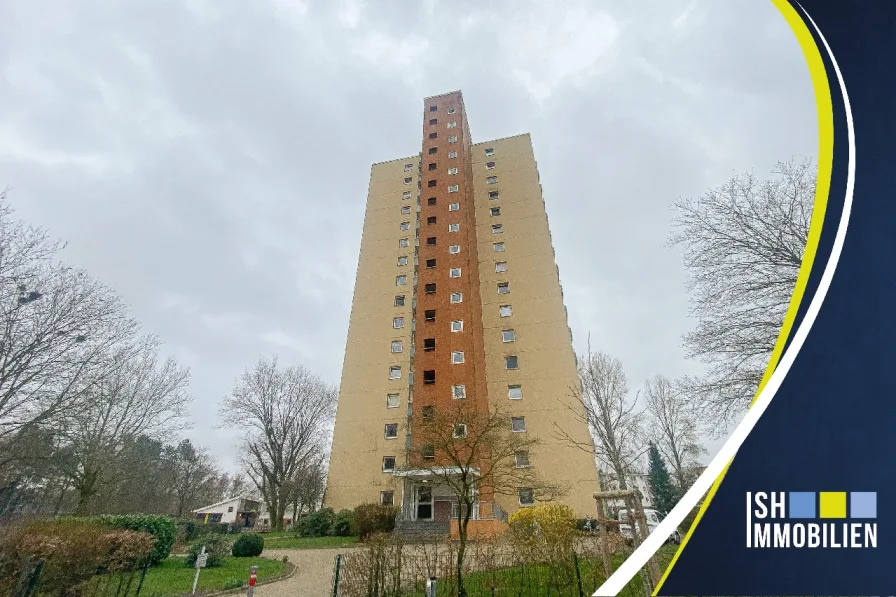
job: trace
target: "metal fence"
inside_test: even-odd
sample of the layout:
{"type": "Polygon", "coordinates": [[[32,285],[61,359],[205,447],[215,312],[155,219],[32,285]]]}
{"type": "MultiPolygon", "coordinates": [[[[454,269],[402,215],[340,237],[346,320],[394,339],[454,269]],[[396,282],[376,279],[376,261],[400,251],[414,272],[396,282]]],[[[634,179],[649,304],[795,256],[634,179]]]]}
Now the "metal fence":
{"type": "MultiPolygon", "coordinates": [[[[106,573],[99,571],[90,578],[72,587],[61,587],[59,594],[65,597],[136,597],[140,595],[149,565],[148,562],[130,570],[120,572],[106,573]]],[[[41,581],[46,580],[52,583],[52,579],[47,577],[53,574],[44,561],[28,562],[18,571],[18,578],[8,597],[33,597],[46,592],[46,588],[41,581]]]]}

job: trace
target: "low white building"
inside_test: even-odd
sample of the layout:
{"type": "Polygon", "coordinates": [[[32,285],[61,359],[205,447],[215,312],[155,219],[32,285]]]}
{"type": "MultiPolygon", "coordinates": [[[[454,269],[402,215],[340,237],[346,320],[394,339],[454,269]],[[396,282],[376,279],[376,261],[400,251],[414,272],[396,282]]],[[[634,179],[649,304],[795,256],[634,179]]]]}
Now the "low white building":
{"type": "Polygon", "coordinates": [[[253,527],[262,508],[261,502],[252,498],[243,496],[236,496],[208,506],[193,510],[194,518],[201,523],[213,523],[236,524],[243,527],[253,527]]]}

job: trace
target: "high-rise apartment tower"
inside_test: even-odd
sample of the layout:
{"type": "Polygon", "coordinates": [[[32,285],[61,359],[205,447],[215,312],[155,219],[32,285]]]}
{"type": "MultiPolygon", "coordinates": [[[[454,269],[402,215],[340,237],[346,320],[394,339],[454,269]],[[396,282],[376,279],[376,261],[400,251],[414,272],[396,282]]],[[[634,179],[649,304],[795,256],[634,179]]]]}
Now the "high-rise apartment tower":
{"type": "MultiPolygon", "coordinates": [[[[423,406],[445,407],[460,399],[484,409],[497,404],[512,415],[513,432],[533,434],[542,442],[527,462],[547,481],[567,489],[562,501],[583,517],[595,515],[593,495],[599,488],[593,456],[556,438],[557,427],[585,445],[591,441],[585,424],[571,409],[570,389],[578,386],[576,363],[532,144],[528,134],[473,144],[461,95],[459,91],[424,99],[422,147],[419,155],[373,164],[336,418],[325,504],[338,510],[372,502],[401,506],[404,519],[448,522],[453,514],[449,495],[418,469],[410,476],[405,465],[412,438],[404,436],[407,424],[423,406]]],[[[521,487],[517,495],[494,498],[508,514],[531,503],[532,493],[521,487]]]]}

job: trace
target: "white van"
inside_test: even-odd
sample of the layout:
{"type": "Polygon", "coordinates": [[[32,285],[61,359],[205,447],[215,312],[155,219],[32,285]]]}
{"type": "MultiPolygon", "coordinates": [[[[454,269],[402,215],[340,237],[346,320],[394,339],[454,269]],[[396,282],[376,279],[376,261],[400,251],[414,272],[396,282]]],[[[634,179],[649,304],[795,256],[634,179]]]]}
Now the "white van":
{"type": "MultiPolygon", "coordinates": [[[[632,527],[629,518],[627,509],[620,509],[618,515],[620,534],[628,540],[632,540],[632,527]]],[[[644,514],[647,520],[648,533],[652,533],[664,518],[664,514],[654,509],[644,508],[644,514]]],[[[682,539],[679,530],[677,529],[665,540],[668,543],[680,544],[682,539]]]]}

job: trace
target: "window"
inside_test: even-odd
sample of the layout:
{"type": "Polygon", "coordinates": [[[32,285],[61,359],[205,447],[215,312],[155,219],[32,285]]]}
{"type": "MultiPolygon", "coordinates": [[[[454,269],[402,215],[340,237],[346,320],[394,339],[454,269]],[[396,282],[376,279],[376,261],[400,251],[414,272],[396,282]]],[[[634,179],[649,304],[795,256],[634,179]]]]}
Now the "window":
{"type": "Polygon", "coordinates": [[[502,330],[502,342],[506,343],[515,342],[515,332],[512,328],[508,330],[502,330]]]}
{"type": "Polygon", "coordinates": [[[524,488],[519,490],[519,504],[522,506],[530,506],[535,503],[533,490],[528,488],[524,488]]]}
{"type": "Polygon", "coordinates": [[[400,341],[392,341],[391,344],[391,352],[394,353],[399,353],[403,352],[403,341],[398,340],[400,341]]]}
{"type": "Polygon", "coordinates": [[[398,258],[397,265],[400,266],[406,266],[408,262],[408,257],[406,256],[399,256],[398,258]]]}
{"type": "Polygon", "coordinates": [[[504,252],[505,250],[505,246],[503,242],[497,242],[499,243],[494,243],[493,246],[494,252],[504,252]]]}
{"type": "Polygon", "coordinates": [[[490,184],[496,184],[497,182],[497,178],[496,176],[492,176],[487,178],[487,183],[490,184]]]}
{"type": "Polygon", "coordinates": [[[401,379],[401,366],[391,366],[389,372],[389,379],[401,379]]]}
{"type": "Polygon", "coordinates": [[[385,424],[385,439],[393,439],[397,438],[398,433],[398,425],[394,423],[390,424],[385,424]]]}
{"type": "Polygon", "coordinates": [[[431,351],[435,350],[436,346],[436,338],[424,338],[424,351],[431,351]]]}
{"type": "Polygon", "coordinates": [[[426,267],[427,269],[431,269],[436,267],[437,261],[436,259],[427,259],[426,262],[426,267]]]}
{"type": "Polygon", "coordinates": [[[465,385],[454,385],[452,388],[452,395],[453,399],[462,399],[466,398],[466,392],[465,385]]]}
{"type": "Polygon", "coordinates": [[[431,147],[430,149],[429,147],[428,153],[429,155],[433,155],[437,153],[438,149],[437,147],[431,147]]]}
{"type": "Polygon", "coordinates": [[[517,400],[522,399],[522,390],[520,385],[508,385],[508,398],[512,400],[517,400]]]}
{"type": "Polygon", "coordinates": [[[403,191],[402,198],[403,200],[407,200],[411,199],[411,192],[409,191],[405,191],[404,193],[403,191]]]}
{"type": "Polygon", "coordinates": [[[515,467],[518,468],[527,468],[530,466],[529,461],[529,455],[528,451],[519,451],[514,453],[515,467]]]}
{"type": "Polygon", "coordinates": [[[463,302],[463,297],[461,292],[455,292],[450,294],[450,302],[454,304],[463,302]]]}
{"type": "Polygon", "coordinates": [[[486,156],[490,156],[494,155],[494,149],[492,148],[486,148],[485,150],[485,154],[486,156]]]}
{"type": "Polygon", "coordinates": [[[428,283],[426,284],[425,285],[425,293],[428,294],[435,294],[436,290],[436,283],[428,283]]]}
{"type": "Polygon", "coordinates": [[[459,211],[459,203],[452,203],[450,204],[449,205],[449,211],[459,211]]]}
{"type": "Polygon", "coordinates": [[[435,180],[430,180],[427,182],[427,186],[430,188],[436,187],[437,185],[437,181],[435,180]]]}
{"type": "Polygon", "coordinates": [[[430,139],[434,139],[438,138],[438,134],[437,132],[433,132],[429,134],[428,138],[430,139]]]}
{"type": "Polygon", "coordinates": [[[452,121],[447,123],[447,128],[454,128],[457,126],[457,122],[455,121],[452,121]]]}
{"type": "Polygon", "coordinates": [[[449,192],[451,193],[458,192],[458,185],[450,185],[448,188],[449,192]]]}
{"type": "Polygon", "coordinates": [[[410,206],[403,206],[401,209],[401,214],[403,215],[407,215],[411,213],[411,209],[410,206]]]}
{"type": "Polygon", "coordinates": [[[406,238],[404,238],[399,240],[399,247],[402,248],[407,248],[409,245],[409,240],[406,238]]]}
{"type": "Polygon", "coordinates": [[[383,459],[383,463],[382,468],[383,472],[390,472],[394,470],[396,462],[395,456],[384,456],[383,459]]]}
{"type": "Polygon", "coordinates": [[[228,513],[231,512],[233,512],[233,506],[229,506],[231,507],[228,507],[228,513]]]}
{"type": "Polygon", "coordinates": [[[425,321],[430,322],[434,322],[436,319],[436,311],[434,310],[426,310],[424,311],[425,321]]]}
{"type": "Polygon", "coordinates": [[[491,170],[495,169],[496,165],[495,162],[487,162],[486,165],[487,170],[491,170]]]}
{"type": "Polygon", "coordinates": [[[430,119],[429,121],[429,125],[436,125],[438,121],[436,120],[438,119],[430,119]]]}
{"type": "Polygon", "coordinates": [[[400,399],[398,394],[387,394],[387,402],[386,404],[387,408],[397,408],[399,405],[399,401],[400,399]]]}
{"type": "Polygon", "coordinates": [[[467,434],[467,426],[463,423],[454,425],[453,434],[453,438],[457,439],[461,439],[466,438],[467,434]]]}
{"type": "Polygon", "coordinates": [[[394,306],[399,307],[405,306],[405,295],[396,295],[395,297],[394,306]]]}
{"type": "Polygon", "coordinates": [[[435,383],[435,370],[424,370],[424,384],[430,385],[435,383]]]}
{"type": "Polygon", "coordinates": [[[499,192],[497,191],[489,191],[489,199],[491,200],[495,200],[499,198],[499,192]]]}
{"type": "Polygon", "coordinates": [[[437,222],[437,216],[430,216],[428,217],[427,218],[427,224],[429,225],[436,224],[437,222]]]}
{"type": "Polygon", "coordinates": [[[460,251],[460,245],[450,245],[449,248],[449,253],[452,254],[458,254],[460,251]]]}
{"type": "Polygon", "coordinates": [[[456,112],[455,108],[449,108],[447,112],[449,113],[447,114],[454,114],[456,112]]]}
{"type": "Polygon", "coordinates": [[[499,307],[499,315],[502,317],[508,317],[512,316],[512,306],[510,305],[503,305],[499,307]]]}
{"type": "Polygon", "coordinates": [[[456,168],[451,168],[448,170],[448,174],[451,175],[456,175],[458,171],[458,169],[456,168]]]}
{"type": "Polygon", "coordinates": [[[404,317],[397,317],[393,319],[393,328],[396,329],[400,329],[404,327],[404,317]]]}
{"type": "Polygon", "coordinates": [[[457,142],[457,137],[455,136],[449,136],[448,138],[448,142],[450,143],[454,143],[457,142]]]}
{"type": "Polygon", "coordinates": [[[512,417],[511,421],[512,423],[512,431],[517,432],[525,432],[526,430],[525,417],[512,417]]]}
{"type": "Polygon", "coordinates": [[[430,422],[434,421],[435,417],[435,407],[431,406],[425,406],[421,408],[422,419],[426,422],[430,422]]]}
{"type": "Polygon", "coordinates": [[[461,351],[452,351],[452,364],[460,364],[464,363],[464,353],[461,351]]]}
{"type": "Polygon", "coordinates": [[[436,205],[437,203],[437,199],[433,197],[434,198],[428,198],[427,203],[429,205],[436,205]]]}
{"type": "Polygon", "coordinates": [[[459,223],[455,223],[453,224],[449,224],[448,231],[451,232],[458,232],[459,230],[459,223]]]}
{"type": "Polygon", "coordinates": [[[400,229],[403,231],[408,231],[410,227],[410,222],[402,222],[400,225],[400,229]]]}
{"type": "Polygon", "coordinates": [[[460,278],[461,276],[461,268],[451,268],[449,272],[449,277],[452,278],[460,278]]]}
{"type": "Polygon", "coordinates": [[[403,275],[398,275],[400,276],[396,276],[396,284],[397,286],[401,286],[406,285],[407,281],[407,276],[403,275]]]}
{"type": "Polygon", "coordinates": [[[432,163],[428,164],[428,170],[431,171],[435,171],[437,168],[437,164],[435,163],[432,163]]]}
{"type": "Polygon", "coordinates": [[[510,290],[508,282],[502,282],[497,284],[497,290],[498,294],[509,294],[510,290]]]}
{"type": "Polygon", "coordinates": [[[407,185],[412,183],[412,177],[405,177],[403,182],[407,185]]]}
{"type": "Polygon", "coordinates": [[[457,157],[457,152],[455,151],[451,152],[450,151],[448,155],[449,159],[456,159],[457,157]]]}
{"type": "Polygon", "coordinates": [[[394,502],[394,491],[380,491],[381,499],[381,504],[385,506],[393,506],[394,502]]]}
{"type": "Polygon", "coordinates": [[[461,320],[455,320],[451,322],[451,331],[454,332],[461,332],[463,329],[463,321],[461,320]]]}
{"type": "Polygon", "coordinates": [[[421,451],[424,458],[427,459],[433,459],[435,456],[435,450],[434,446],[430,445],[423,446],[421,451]]]}
{"type": "Polygon", "coordinates": [[[495,271],[497,273],[503,273],[507,271],[507,263],[505,262],[496,262],[495,271]]]}
{"type": "Polygon", "coordinates": [[[508,370],[514,370],[518,369],[518,356],[505,356],[505,368],[508,370]]]}
{"type": "Polygon", "coordinates": [[[436,245],[436,237],[429,237],[426,239],[426,243],[428,246],[432,246],[436,245]]]}
{"type": "Polygon", "coordinates": [[[500,207],[492,207],[494,208],[490,208],[490,215],[494,217],[495,216],[500,216],[500,207]]]}
{"type": "Polygon", "coordinates": [[[492,230],[493,234],[499,234],[503,233],[503,228],[502,224],[495,224],[497,225],[492,225],[492,230]]]}

